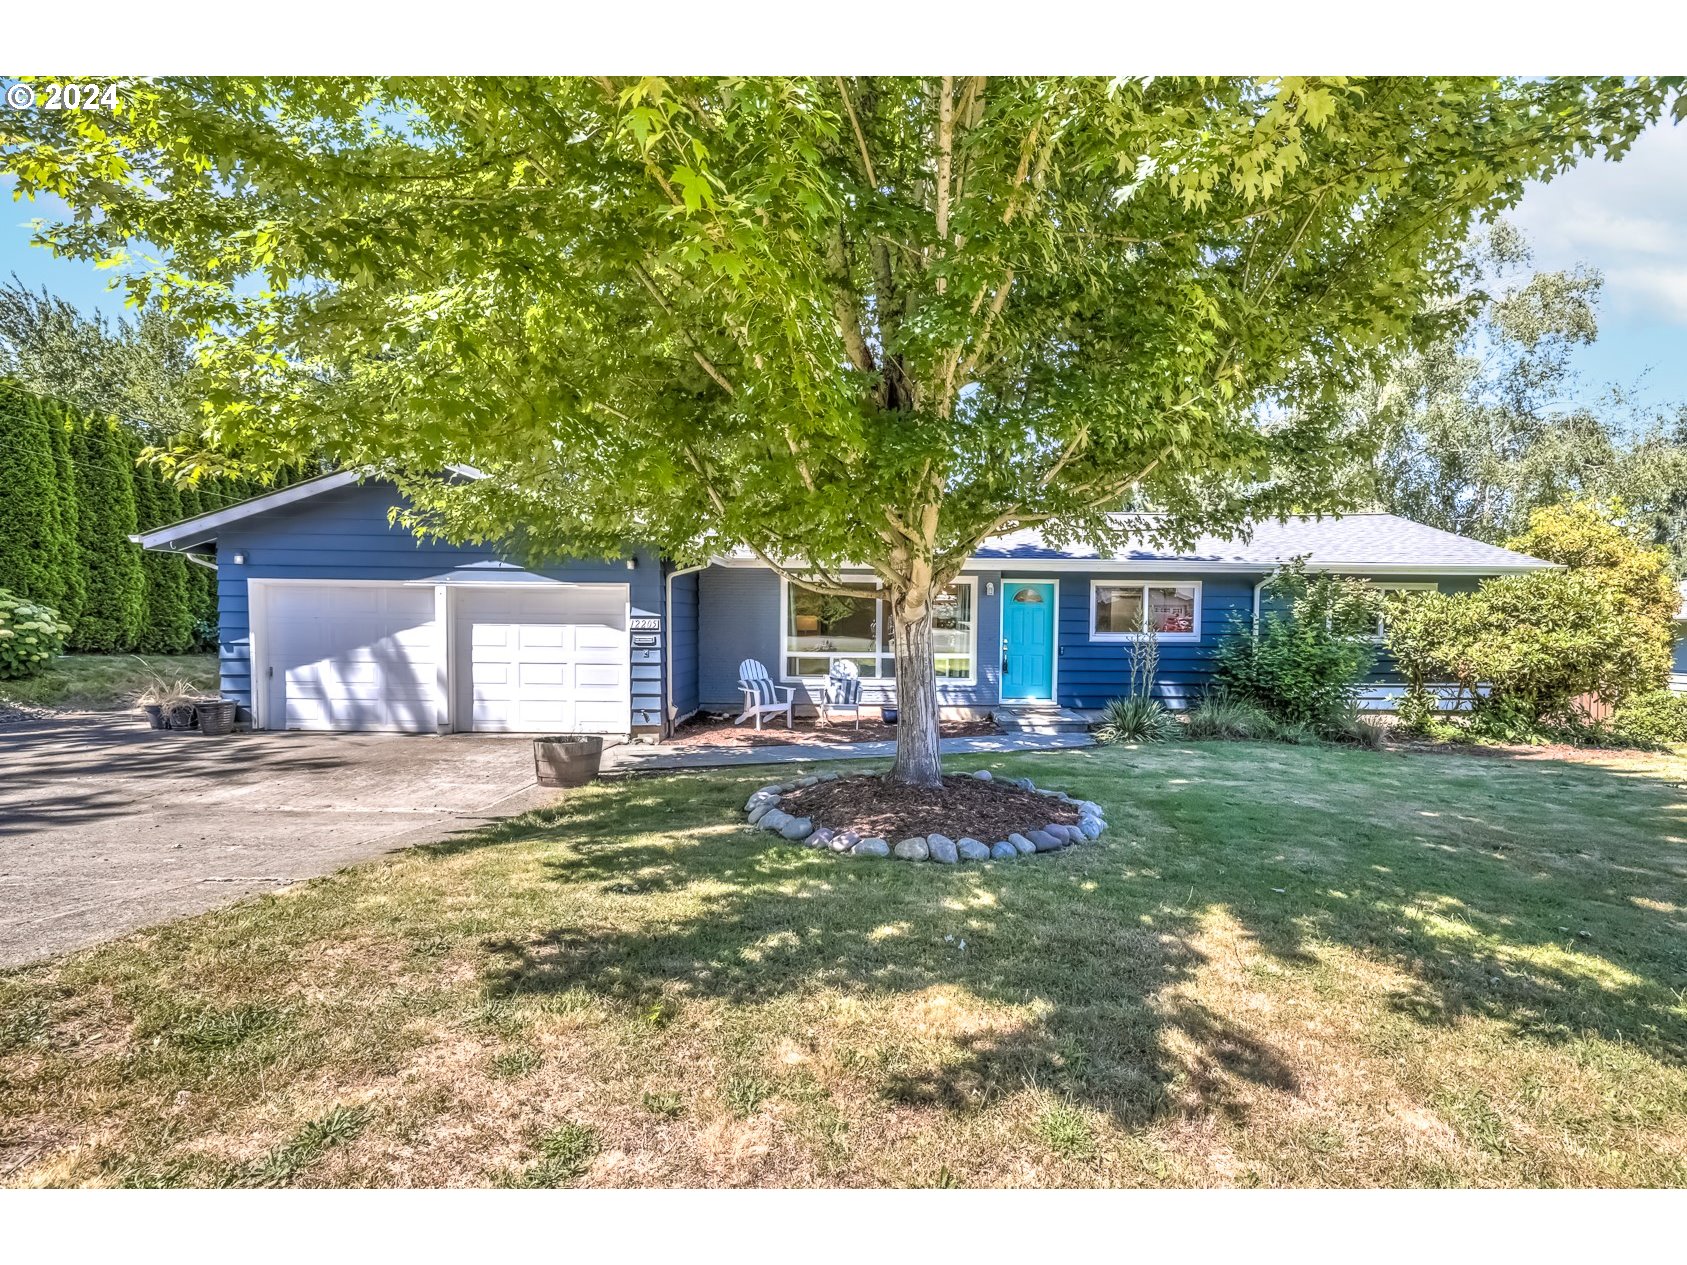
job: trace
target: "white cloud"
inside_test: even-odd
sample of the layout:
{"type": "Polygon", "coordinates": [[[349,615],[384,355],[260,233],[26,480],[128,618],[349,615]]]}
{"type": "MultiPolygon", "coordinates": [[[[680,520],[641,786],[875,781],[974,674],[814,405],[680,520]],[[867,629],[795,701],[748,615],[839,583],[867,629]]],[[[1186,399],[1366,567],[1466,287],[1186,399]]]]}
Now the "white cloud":
{"type": "Polygon", "coordinates": [[[1527,235],[1534,249],[1534,267],[1559,270],[1584,262],[1602,271],[1607,279],[1604,307],[1610,314],[1687,327],[1687,127],[1660,122],[1643,134],[1620,162],[1586,161],[1545,185],[1533,185],[1509,216],[1527,235]]]}

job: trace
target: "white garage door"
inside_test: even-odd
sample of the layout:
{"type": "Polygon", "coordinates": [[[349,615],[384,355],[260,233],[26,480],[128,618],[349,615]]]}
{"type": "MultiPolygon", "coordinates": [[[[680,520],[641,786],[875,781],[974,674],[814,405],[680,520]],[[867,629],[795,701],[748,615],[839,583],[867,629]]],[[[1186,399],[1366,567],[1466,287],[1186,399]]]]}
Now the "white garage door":
{"type": "Polygon", "coordinates": [[[264,653],[268,668],[265,726],[271,729],[433,731],[437,726],[435,603],[433,589],[390,585],[288,585],[268,585],[264,592],[264,653]]]}
{"type": "Polygon", "coordinates": [[[454,593],[456,728],[496,732],[580,732],[627,733],[630,722],[630,679],[626,619],[628,592],[625,585],[584,585],[523,589],[459,589],[454,593]]]}

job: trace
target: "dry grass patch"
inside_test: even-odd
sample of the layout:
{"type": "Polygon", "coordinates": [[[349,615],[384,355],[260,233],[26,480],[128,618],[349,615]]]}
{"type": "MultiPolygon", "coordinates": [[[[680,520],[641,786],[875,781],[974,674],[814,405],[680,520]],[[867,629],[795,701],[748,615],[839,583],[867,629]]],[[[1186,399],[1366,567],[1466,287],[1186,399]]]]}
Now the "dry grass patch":
{"type": "Polygon", "coordinates": [[[1106,806],[1113,826],[1099,845],[1039,859],[946,871],[776,849],[737,820],[755,772],[605,784],[465,842],[416,851],[0,977],[0,1182],[16,1185],[824,1185],[1687,1185],[1687,955],[1679,911],[1687,905],[1687,765],[1677,760],[1603,765],[1222,744],[1003,758],[989,767],[1080,791],[1106,806]]]}

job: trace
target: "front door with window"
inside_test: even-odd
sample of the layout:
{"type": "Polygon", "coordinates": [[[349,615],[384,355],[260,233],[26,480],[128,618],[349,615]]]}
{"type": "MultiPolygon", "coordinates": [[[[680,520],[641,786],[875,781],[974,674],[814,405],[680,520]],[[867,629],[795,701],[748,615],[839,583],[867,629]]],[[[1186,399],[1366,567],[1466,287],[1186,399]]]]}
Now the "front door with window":
{"type": "Polygon", "coordinates": [[[1003,701],[1052,701],[1055,645],[1055,585],[1051,582],[1006,582],[1003,587],[1002,619],[1003,635],[1003,658],[1001,694],[1003,701]]]}

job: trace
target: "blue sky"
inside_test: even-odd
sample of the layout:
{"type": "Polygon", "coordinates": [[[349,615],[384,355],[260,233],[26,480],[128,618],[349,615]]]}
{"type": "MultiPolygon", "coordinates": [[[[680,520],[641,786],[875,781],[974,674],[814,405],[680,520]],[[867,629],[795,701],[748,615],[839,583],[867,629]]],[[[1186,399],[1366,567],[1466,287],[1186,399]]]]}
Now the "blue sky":
{"type": "MultiPolygon", "coordinates": [[[[1535,268],[1557,270],[1585,262],[1606,275],[1598,343],[1576,353],[1584,392],[1590,395],[1608,383],[1636,389],[1636,404],[1658,406],[1687,401],[1687,127],[1659,123],[1642,136],[1621,163],[1588,162],[1545,185],[1532,187],[1510,216],[1532,241],[1535,268]]],[[[47,251],[29,246],[29,221],[36,216],[54,219],[65,210],[58,202],[12,202],[13,183],[9,175],[0,180],[0,277],[15,272],[32,287],[44,286],[87,312],[99,308],[114,316],[122,313],[121,296],[107,290],[108,275],[86,264],[55,260],[47,251]]]]}

